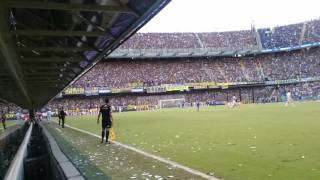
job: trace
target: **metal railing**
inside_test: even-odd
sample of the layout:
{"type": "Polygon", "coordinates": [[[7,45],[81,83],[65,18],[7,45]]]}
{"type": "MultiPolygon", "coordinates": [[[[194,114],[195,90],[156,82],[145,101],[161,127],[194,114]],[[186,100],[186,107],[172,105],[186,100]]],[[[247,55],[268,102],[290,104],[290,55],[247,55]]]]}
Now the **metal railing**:
{"type": "Polygon", "coordinates": [[[33,124],[31,123],[25,136],[23,141],[20,146],[15,156],[15,157],[11,163],[9,168],[4,179],[5,180],[23,180],[24,178],[24,159],[27,155],[27,146],[30,140],[31,134],[33,128],[33,124]]]}
{"type": "Polygon", "coordinates": [[[170,49],[166,48],[159,48],[141,49],[117,49],[112,53],[131,53],[135,54],[144,53],[185,53],[195,52],[193,53],[212,52],[229,51],[233,51],[252,50],[259,50],[259,48],[255,46],[244,46],[242,47],[224,47],[214,48],[210,47],[206,48],[174,48],[170,49]]]}

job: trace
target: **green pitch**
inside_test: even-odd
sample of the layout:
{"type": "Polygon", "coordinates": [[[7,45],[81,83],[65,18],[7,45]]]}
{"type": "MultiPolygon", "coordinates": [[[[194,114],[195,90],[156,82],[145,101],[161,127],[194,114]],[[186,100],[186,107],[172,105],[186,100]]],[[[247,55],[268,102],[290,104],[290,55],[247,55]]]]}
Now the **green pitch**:
{"type": "MultiPolygon", "coordinates": [[[[15,125],[15,123],[10,121],[7,121],[6,124],[7,128],[9,128],[15,125]]],[[[3,126],[0,120],[0,133],[3,133],[5,130],[4,131],[3,126]]]]}
{"type": "MultiPolygon", "coordinates": [[[[320,142],[320,103],[316,102],[298,103],[293,107],[284,107],[284,104],[246,105],[232,109],[225,107],[217,107],[201,108],[199,112],[192,108],[180,109],[165,109],[156,111],[142,112],[114,113],[117,141],[139,148],[152,153],[206,173],[213,173],[217,177],[233,180],[284,179],[282,180],[320,179],[320,142]]],[[[65,123],[100,135],[100,125],[96,125],[96,117],[68,117],[65,123]]]]}

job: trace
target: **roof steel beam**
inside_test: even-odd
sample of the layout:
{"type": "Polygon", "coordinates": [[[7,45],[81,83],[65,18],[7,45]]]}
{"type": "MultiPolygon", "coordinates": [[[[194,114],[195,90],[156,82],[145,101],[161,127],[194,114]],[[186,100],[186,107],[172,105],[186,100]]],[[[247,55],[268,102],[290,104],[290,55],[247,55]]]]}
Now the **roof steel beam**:
{"type": "MultiPolygon", "coordinates": [[[[23,76],[22,69],[19,63],[17,53],[16,55],[14,43],[12,41],[7,24],[5,24],[6,20],[6,16],[2,14],[0,16],[0,51],[2,54],[4,58],[3,59],[3,63],[4,63],[7,70],[16,82],[19,89],[25,98],[27,103],[30,108],[33,104],[30,96],[29,95],[23,76]]],[[[3,8],[0,7],[0,12],[3,13],[8,12],[8,11],[3,8]]]]}
{"type": "Polygon", "coordinates": [[[33,62],[31,63],[38,62],[36,63],[41,62],[45,62],[43,63],[52,62],[79,62],[83,60],[83,59],[67,58],[51,57],[45,58],[47,57],[39,57],[41,58],[35,57],[37,58],[22,58],[21,61],[25,62],[23,63],[33,62]]]}
{"type": "MultiPolygon", "coordinates": [[[[42,17],[36,14],[31,11],[27,10],[23,11],[23,12],[27,13],[32,16],[36,18],[40,23],[44,23],[52,28],[50,29],[52,30],[60,30],[64,28],[62,28],[52,24],[42,17]]],[[[79,37],[70,37],[74,40],[78,42],[80,42],[86,45],[87,46],[92,48],[93,50],[100,51],[100,50],[93,45],[89,44],[85,41],[84,41],[79,37]]],[[[114,38],[110,31],[102,31],[106,33],[106,35],[112,38],[114,38]]],[[[59,46],[62,46],[54,40],[52,39],[47,39],[50,41],[54,43],[59,46]]],[[[20,22],[20,25],[22,25],[24,24],[20,22]]],[[[75,17],[80,18],[80,17],[75,16],[75,17]]],[[[26,29],[31,29],[27,27],[26,29]]],[[[76,13],[74,14],[78,14],[80,13],[76,13]]],[[[72,30],[71,28],[70,31],[72,30]]],[[[45,37],[48,38],[50,37],[45,37]]]]}
{"type": "Polygon", "coordinates": [[[46,52],[80,52],[89,51],[93,51],[94,49],[90,47],[67,47],[57,46],[55,47],[18,47],[19,51],[23,51],[27,52],[31,51],[46,52]]]}
{"type": "Polygon", "coordinates": [[[86,36],[95,37],[104,36],[108,34],[105,32],[96,32],[78,31],[69,31],[57,30],[53,31],[47,30],[17,30],[13,32],[17,35],[24,36],[54,36],[58,37],[65,36],[86,36]]]}

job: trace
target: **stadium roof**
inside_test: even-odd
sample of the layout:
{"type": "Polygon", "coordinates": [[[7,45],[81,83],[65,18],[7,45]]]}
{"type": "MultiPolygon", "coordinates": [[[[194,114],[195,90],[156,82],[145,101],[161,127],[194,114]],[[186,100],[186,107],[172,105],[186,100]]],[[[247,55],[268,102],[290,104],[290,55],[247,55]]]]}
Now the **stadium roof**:
{"type": "Polygon", "coordinates": [[[164,7],[168,4],[170,0],[53,0],[49,1],[45,0],[1,0],[0,7],[0,97],[27,109],[40,108],[69,84],[91,68],[104,57],[108,55],[120,44],[132,35],[164,7]]]}

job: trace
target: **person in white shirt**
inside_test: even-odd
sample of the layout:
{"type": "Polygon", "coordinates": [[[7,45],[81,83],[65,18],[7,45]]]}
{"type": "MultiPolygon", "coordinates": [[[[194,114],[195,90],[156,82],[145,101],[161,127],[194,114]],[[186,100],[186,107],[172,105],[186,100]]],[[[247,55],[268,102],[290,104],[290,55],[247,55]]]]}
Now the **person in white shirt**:
{"type": "Polygon", "coordinates": [[[286,101],[285,106],[288,106],[289,104],[294,105],[291,93],[289,90],[286,94],[286,101]]]}
{"type": "Polygon", "coordinates": [[[50,123],[52,115],[52,113],[50,109],[47,111],[47,119],[48,123],[50,123]]]}

